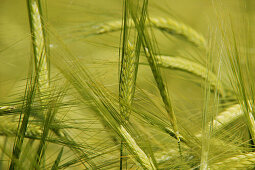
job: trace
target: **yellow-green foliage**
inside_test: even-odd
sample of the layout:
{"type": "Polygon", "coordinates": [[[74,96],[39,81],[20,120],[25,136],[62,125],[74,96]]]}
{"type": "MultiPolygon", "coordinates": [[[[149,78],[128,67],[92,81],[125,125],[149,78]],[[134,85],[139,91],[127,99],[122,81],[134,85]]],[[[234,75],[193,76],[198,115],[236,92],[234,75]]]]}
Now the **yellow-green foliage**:
{"type": "Polygon", "coordinates": [[[0,169],[34,169],[38,170],[77,169],[100,169],[104,170],[127,169],[199,169],[203,170],[226,169],[253,169],[255,161],[254,147],[255,135],[254,105],[255,97],[254,44],[255,2],[251,0],[221,0],[199,0],[195,1],[185,0],[172,1],[142,0],[107,1],[99,0],[88,1],[80,0],[36,0],[16,1],[0,0],[0,169]]]}

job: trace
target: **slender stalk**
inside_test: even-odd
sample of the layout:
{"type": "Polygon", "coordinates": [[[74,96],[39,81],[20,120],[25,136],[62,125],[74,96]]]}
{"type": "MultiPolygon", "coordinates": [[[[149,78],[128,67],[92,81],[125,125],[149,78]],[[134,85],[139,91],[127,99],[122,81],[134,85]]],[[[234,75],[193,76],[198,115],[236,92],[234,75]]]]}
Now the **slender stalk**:
{"type": "MultiPolygon", "coordinates": [[[[122,57],[121,66],[120,78],[119,89],[120,112],[123,117],[123,121],[128,121],[130,113],[131,113],[131,108],[134,96],[135,90],[137,71],[138,67],[137,62],[138,64],[137,58],[135,54],[135,51],[131,43],[128,43],[127,47],[127,51],[125,55],[122,57]]],[[[123,154],[122,155],[123,148],[123,144],[121,140],[121,163],[123,154]]]]}
{"type": "Polygon", "coordinates": [[[27,5],[29,18],[30,28],[31,33],[32,37],[33,50],[35,65],[35,70],[36,74],[35,78],[32,83],[32,88],[28,89],[27,98],[27,103],[25,107],[25,112],[20,129],[17,136],[18,136],[14,146],[13,153],[13,158],[10,167],[10,169],[15,169],[16,165],[16,161],[19,160],[21,149],[26,131],[29,120],[30,113],[31,111],[31,107],[36,91],[38,87],[40,92],[44,93],[41,97],[42,102],[45,103],[46,96],[47,98],[46,91],[48,91],[49,87],[49,77],[47,61],[46,54],[45,40],[44,31],[44,24],[42,18],[42,10],[40,6],[40,0],[27,0],[27,5]]]}
{"type": "MultiPolygon", "coordinates": [[[[137,36],[136,48],[134,48],[132,44],[128,41],[129,33],[130,21],[129,4],[127,0],[125,0],[124,3],[123,27],[122,40],[122,48],[121,65],[120,74],[119,91],[119,95],[120,113],[123,118],[121,119],[125,121],[123,123],[127,122],[129,120],[129,116],[131,112],[131,109],[136,87],[136,78],[137,76],[139,59],[141,44],[139,36],[137,36]]],[[[123,158],[123,152],[124,148],[123,147],[124,145],[122,140],[121,139],[120,164],[120,169],[122,169],[123,163],[122,164],[123,158]]]]}
{"type": "MultiPolygon", "coordinates": [[[[170,98],[165,84],[162,77],[160,70],[157,64],[157,60],[155,57],[149,37],[148,31],[147,30],[141,22],[139,22],[134,11],[132,9],[130,12],[133,20],[135,24],[136,28],[141,39],[143,48],[148,62],[149,64],[158,88],[160,92],[160,94],[165,105],[166,110],[168,114],[169,118],[170,121],[178,141],[178,143],[180,142],[179,135],[180,137],[179,132],[177,126],[177,122],[176,117],[174,113],[170,98]]],[[[146,7],[147,9],[148,1],[144,0],[143,11],[141,15],[143,17],[139,20],[145,21],[146,20],[147,12],[146,7]]],[[[132,0],[130,3],[134,3],[132,0]]]]}

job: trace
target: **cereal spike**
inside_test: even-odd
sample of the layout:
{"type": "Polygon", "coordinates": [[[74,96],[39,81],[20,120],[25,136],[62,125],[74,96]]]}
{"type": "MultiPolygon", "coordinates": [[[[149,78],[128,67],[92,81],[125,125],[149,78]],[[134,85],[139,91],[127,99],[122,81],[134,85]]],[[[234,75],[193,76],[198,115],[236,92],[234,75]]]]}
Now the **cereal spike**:
{"type": "Polygon", "coordinates": [[[192,28],[186,25],[171,18],[165,18],[161,17],[159,18],[153,17],[155,18],[150,18],[150,23],[151,21],[152,26],[158,29],[165,31],[170,34],[180,36],[199,47],[204,48],[206,48],[206,42],[204,37],[192,28]]]}
{"type": "Polygon", "coordinates": [[[131,111],[131,107],[134,95],[135,89],[136,79],[137,63],[134,48],[131,43],[128,43],[128,46],[126,54],[122,59],[121,65],[120,82],[120,106],[121,104],[120,109],[121,115],[124,116],[125,119],[128,119],[129,116],[131,111]]]}
{"type": "Polygon", "coordinates": [[[16,108],[15,106],[0,106],[0,116],[8,115],[11,114],[15,112],[16,108]]]}
{"type": "Polygon", "coordinates": [[[189,60],[178,57],[162,56],[156,56],[158,60],[157,61],[159,66],[167,68],[176,69],[177,69],[191,73],[202,78],[206,80],[218,91],[220,95],[224,97],[225,95],[222,83],[220,81],[214,73],[207,70],[207,68],[206,68],[201,65],[194,62],[189,61],[189,60]]]}
{"type": "MultiPolygon", "coordinates": [[[[146,20],[146,26],[150,26],[155,27],[155,28],[166,32],[174,36],[177,36],[184,39],[201,48],[206,48],[207,46],[206,41],[203,35],[202,35],[189,26],[185,25],[185,24],[171,18],[156,17],[152,17],[148,20],[146,20]]],[[[121,30],[122,22],[118,20],[116,21],[110,21],[100,25],[96,26],[93,27],[97,29],[97,34],[102,34],[121,30]]]]}
{"type": "Polygon", "coordinates": [[[221,169],[245,169],[249,168],[254,167],[255,161],[255,154],[254,152],[250,152],[250,153],[238,155],[231,157],[226,159],[221,162],[219,162],[215,163],[210,166],[210,169],[214,170],[221,169]]]}
{"type": "Polygon", "coordinates": [[[236,105],[233,105],[228,108],[224,111],[222,112],[217,116],[216,117],[214,121],[213,122],[215,129],[217,129],[221,128],[224,124],[228,124],[228,122],[231,122],[239,118],[243,115],[243,110],[242,112],[240,105],[238,104],[234,104],[236,105]]]}
{"type": "MultiPolygon", "coordinates": [[[[41,12],[40,11],[38,2],[35,0],[28,0],[31,1],[29,4],[31,18],[30,16],[30,24],[32,37],[33,43],[34,56],[36,72],[37,71],[39,72],[38,85],[39,83],[40,92],[43,93],[47,92],[49,88],[49,75],[47,61],[47,57],[45,39],[43,24],[41,12]]],[[[41,96],[45,96],[47,97],[45,93],[41,96]]],[[[42,97],[43,101],[45,97],[42,97]]]]}

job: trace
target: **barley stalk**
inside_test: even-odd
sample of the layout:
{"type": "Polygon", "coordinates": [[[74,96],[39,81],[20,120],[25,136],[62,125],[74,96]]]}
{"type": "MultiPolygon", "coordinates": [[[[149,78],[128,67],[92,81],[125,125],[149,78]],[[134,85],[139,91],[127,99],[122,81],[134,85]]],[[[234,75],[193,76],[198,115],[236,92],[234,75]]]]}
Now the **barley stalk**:
{"type": "MultiPolygon", "coordinates": [[[[122,118],[123,123],[129,119],[129,116],[131,112],[131,106],[135,90],[135,64],[135,57],[134,53],[132,49],[130,49],[131,45],[129,41],[128,40],[129,35],[128,31],[129,23],[128,2],[127,0],[124,0],[123,9],[124,7],[123,16],[123,24],[122,41],[122,45],[121,66],[120,74],[119,91],[119,96],[120,114],[122,118]]],[[[123,158],[125,153],[124,149],[125,150],[124,146],[123,139],[121,139],[120,150],[120,170],[122,170],[123,166],[123,158]]]]}
{"type": "Polygon", "coordinates": [[[255,154],[254,152],[250,152],[250,153],[238,155],[226,159],[221,162],[213,163],[215,164],[210,165],[210,169],[214,170],[221,169],[245,169],[254,167],[255,161],[255,154]]]}
{"type": "MultiPolygon", "coordinates": [[[[150,26],[155,27],[155,28],[166,32],[174,36],[177,36],[183,38],[197,46],[202,48],[206,48],[206,41],[204,37],[192,28],[186,25],[185,24],[171,18],[155,17],[153,17],[147,20],[146,21],[146,26],[150,26]]],[[[98,34],[102,34],[121,30],[122,22],[118,20],[116,21],[110,21],[100,25],[94,26],[92,27],[98,30],[96,33],[98,34]]]]}
{"type": "Polygon", "coordinates": [[[153,76],[156,82],[158,88],[166,110],[168,115],[169,120],[173,128],[175,134],[178,141],[178,145],[180,146],[179,132],[177,126],[177,122],[172,106],[171,101],[164,82],[159,68],[154,53],[153,45],[151,42],[150,34],[149,33],[145,26],[145,22],[146,22],[148,16],[147,11],[148,4],[148,0],[144,0],[141,12],[141,18],[137,18],[137,11],[132,10],[136,8],[137,8],[137,4],[134,3],[137,1],[130,1],[129,4],[131,6],[130,10],[130,14],[134,23],[144,51],[148,62],[150,66],[153,76]]]}
{"type": "Polygon", "coordinates": [[[222,84],[218,79],[216,75],[212,72],[208,71],[207,68],[206,68],[201,65],[194,62],[189,61],[189,60],[178,57],[162,56],[155,56],[157,57],[157,61],[159,66],[167,68],[176,69],[188,72],[195,75],[200,77],[206,80],[224,97],[225,95],[222,84]]]}
{"type": "Polygon", "coordinates": [[[73,56],[61,56],[61,58],[54,58],[53,62],[56,63],[58,68],[64,75],[73,85],[77,91],[80,95],[83,102],[87,103],[88,100],[93,102],[93,107],[96,106],[97,114],[104,119],[107,124],[125,143],[125,145],[132,154],[137,161],[146,169],[155,169],[155,164],[154,166],[151,160],[146,154],[137,144],[131,133],[127,132],[124,126],[125,122],[122,126],[122,123],[120,115],[117,110],[117,106],[113,103],[116,102],[105,88],[100,84],[96,82],[89,76],[85,67],[80,64],[75,58],[69,58],[73,56]]]}
{"type": "Polygon", "coordinates": [[[160,70],[159,69],[157,63],[157,58],[146,49],[145,50],[146,56],[151,69],[155,80],[156,82],[161,95],[161,97],[165,105],[165,107],[169,117],[171,125],[172,125],[173,129],[174,132],[178,141],[179,143],[180,141],[180,135],[178,130],[176,117],[171,103],[170,98],[168,94],[167,89],[164,82],[163,81],[160,70]]]}
{"type": "Polygon", "coordinates": [[[21,150],[28,125],[31,108],[35,94],[35,90],[39,85],[39,92],[45,93],[43,98],[41,95],[41,101],[45,103],[45,96],[47,97],[46,93],[49,87],[49,76],[47,68],[47,63],[46,52],[44,32],[43,23],[40,4],[40,0],[27,0],[27,4],[30,26],[30,30],[32,37],[33,51],[34,55],[35,67],[35,80],[32,79],[30,80],[34,82],[30,85],[33,86],[26,89],[26,99],[25,113],[22,120],[21,125],[17,134],[17,139],[16,137],[15,143],[13,147],[13,151],[12,160],[9,169],[11,170],[16,168],[17,162],[20,157],[21,150]]]}
{"type": "Polygon", "coordinates": [[[32,36],[33,52],[34,52],[35,68],[36,72],[35,79],[31,78],[31,87],[27,86],[28,88],[26,89],[25,98],[26,103],[25,104],[25,113],[21,122],[21,125],[17,133],[17,137],[15,140],[14,147],[13,145],[12,159],[9,168],[10,170],[14,170],[16,167],[19,160],[22,147],[24,139],[28,125],[31,108],[35,94],[35,90],[37,87],[37,82],[41,87],[42,85],[42,79],[46,79],[42,76],[46,76],[41,71],[41,66],[42,66],[46,65],[42,62],[44,62],[46,53],[46,49],[44,43],[44,38],[42,24],[41,16],[40,11],[37,0],[27,0],[27,4],[29,20],[30,24],[30,31],[32,36]]]}

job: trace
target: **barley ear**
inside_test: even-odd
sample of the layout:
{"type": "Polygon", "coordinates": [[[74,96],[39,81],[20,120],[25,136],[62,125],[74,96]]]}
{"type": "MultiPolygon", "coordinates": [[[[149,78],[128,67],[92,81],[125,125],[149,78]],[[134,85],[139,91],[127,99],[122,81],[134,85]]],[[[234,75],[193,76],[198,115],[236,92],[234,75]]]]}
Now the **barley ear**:
{"type": "MultiPolygon", "coordinates": [[[[135,12],[131,9],[130,13],[135,24],[135,26],[141,39],[142,44],[147,60],[149,64],[158,88],[160,92],[160,94],[165,105],[166,110],[168,114],[169,119],[174,131],[179,143],[179,132],[177,126],[177,122],[172,106],[168,93],[159,68],[157,64],[156,58],[154,54],[149,34],[145,26],[139,22],[138,18],[136,16],[135,12]]],[[[139,20],[143,20],[146,21],[147,14],[147,10],[145,10],[141,15],[144,17],[139,20]]],[[[147,8],[145,6],[147,5],[148,1],[144,0],[144,4],[143,8],[147,8]]],[[[131,0],[130,4],[133,5],[132,3],[135,3],[131,0]]]]}
{"type": "Polygon", "coordinates": [[[196,63],[180,57],[162,56],[156,56],[158,65],[161,67],[167,68],[180,70],[193,74],[202,78],[206,80],[212,87],[213,88],[223,97],[225,96],[225,94],[222,83],[221,82],[213,72],[207,70],[206,67],[196,63]]]}
{"type": "Polygon", "coordinates": [[[254,152],[250,152],[250,153],[243,154],[241,155],[237,155],[226,159],[220,162],[214,163],[211,166],[210,164],[210,169],[214,170],[227,169],[245,169],[254,168],[255,158],[255,154],[254,152]]]}
{"type": "MultiPolygon", "coordinates": [[[[138,35],[137,37],[136,48],[134,48],[132,44],[129,41],[129,31],[130,21],[129,16],[130,18],[129,9],[129,4],[127,0],[125,0],[124,3],[123,23],[122,42],[122,46],[121,67],[120,74],[119,91],[119,95],[120,113],[122,117],[122,121],[126,122],[129,120],[129,116],[131,112],[131,109],[135,91],[137,73],[138,71],[139,54],[141,46],[140,39],[138,35]]],[[[120,170],[121,168],[122,170],[124,149],[123,140],[121,140],[120,157],[120,170]]]]}
{"type": "Polygon", "coordinates": [[[11,114],[15,113],[16,109],[16,107],[14,106],[1,106],[0,109],[0,116],[8,115],[11,114]]]}
{"type": "Polygon", "coordinates": [[[160,30],[164,31],[168,33],[184,39],[192,43],[198,47],[202,48],[206,48],[206,41],[204,37],[192,28],[188,26],[183,23],[177,21],[171,18],[162,18],[164,17],[155,18],[157,17],[153,17],[149,19],[150,24],[154,27],[160,30]]]}
{"type": "Polygon", "coordinates": [[[179,136],[180,138],[180,135],[177,126],[177,121],[174,112],[169,95],[168,94],[167,89],[164,82],[159,68],[157,64],[157,58],[152,54],[154,53],[149,52],[147,48],[145,48],[145,51],[146,57],[150,66],[152,72],[155,80],[157,84],[157,86],[160,92],[160,94],[165,105],[166,110],[168,114],[170,121],[170,122],[172,126],[178,141],[180,141],[179,136]]]}
{"type": "Polygon", "coordinates": [[[121,125],[118,129],[123,138],[134,154],[138,156],[137,159],[139,159],[139,161],[145,169],[153,170],[156,169],[151,158],[146,155],[142,149],[138,146],[136,142],[123,126],[121,125]]]}
{"type": "MultiPolygon", "coordinates": [[[[125,145],[128,149],[132,157],[136,159],[137,164],[145,169],[149,168],[150,169],[155,169],[155,164],[152,160],[152,158],[146,155],[146,154],[140,147],[135,140],[133,136],[134,133],[130,133],[129,128],[127,128],[128,124],[123,122],[117,108],[118,108],[118,104],[116,102],[115,98],[105,89],[103,85],[93,80],[88,73],[85,67],[80,64],[77,59],[70,55],[65,56],[60,56],[62,57],[55,56],[52,61],[56,64],[57,68],[61,71],[67,80],[72,84],[79,94],[83,102],[87,104],[89,99],[91,106],[96,108],[98,116],[102,117],[112,130],[123,140],[125,145]]],[[[96,168],[95,166],[91,168],[96,168]]]]}
{"type": "Polygon", "coordinates": [[[124,119],[126,119],[127,120],[129,116],[131,111],[131,107],[134,95],[135,89],[136,80],[137,70],[137,64],[136,60],[135,51],[133,46],[129,41],[126,54],[122,57],[121,65],[120,80],[120,88],[119,86],[120,92],[120,111],[123,116],[124,114],[124,119]]]}
{"type": "Polygon", "coordinates": [[[47,92],[49,89],[49,75],[47,57],[46,46],[45,29],[45,25],[43,21],[42,14],[41,2],[37,0],[27,0],[28,7],[29,11],[29,15],[30,27],[32,37],[33,49],[34,58],[35,66],[35,70],[39,72],[38,79],[39,89],[40,94],[41,92],[41,100],[44,101],[47,96],[47,92]]]}
{"type": "MultiPolygon", "coordinates": [[[[151,26],[156,29],[163,31],[170,35],[175,36],[189,42],[194,45],[202,49],[207,47],[206,41],[203,35],[199,33],[195,30],[189,26],[172,18],[155,17],[151,17],[151,18],[146,19],[145,25],[146,27],[151,26]]],[[[119,31],[121,30],[122,22],[118,20],[116,21],[111,21],[103,23],[104,24],[94,26],[93,28],[96,28],[96,34],[103,34],[111,32],[119,31]]]]}
{"type": "Polygon", "coordinates": [[[214,128],[215,132],[216,131],[224,126],[225,126],[234,121],[235,120],[236,120],[242,116],[243,116],[243,111],[241,110],[241,106],[238,104],[234,104],[236,105],[233,105],[229,107],[224,111],[220,113],[216,117],[213,122],[214,128]]]}
{"type": "MultiPolygon", "coordinates": [[[[221,129],[242,116],[244,116],[244,114],[241,108],[240,104],[235,104],[231,106],[230,106],[225,110],[220,113],[215,117],[213,121],[213,125],[214,133],[216,133],[221,130],[221,129]]],[[[199,138],[201,137],[201,133],[200,133],[195,136],[199,138]]]]}

